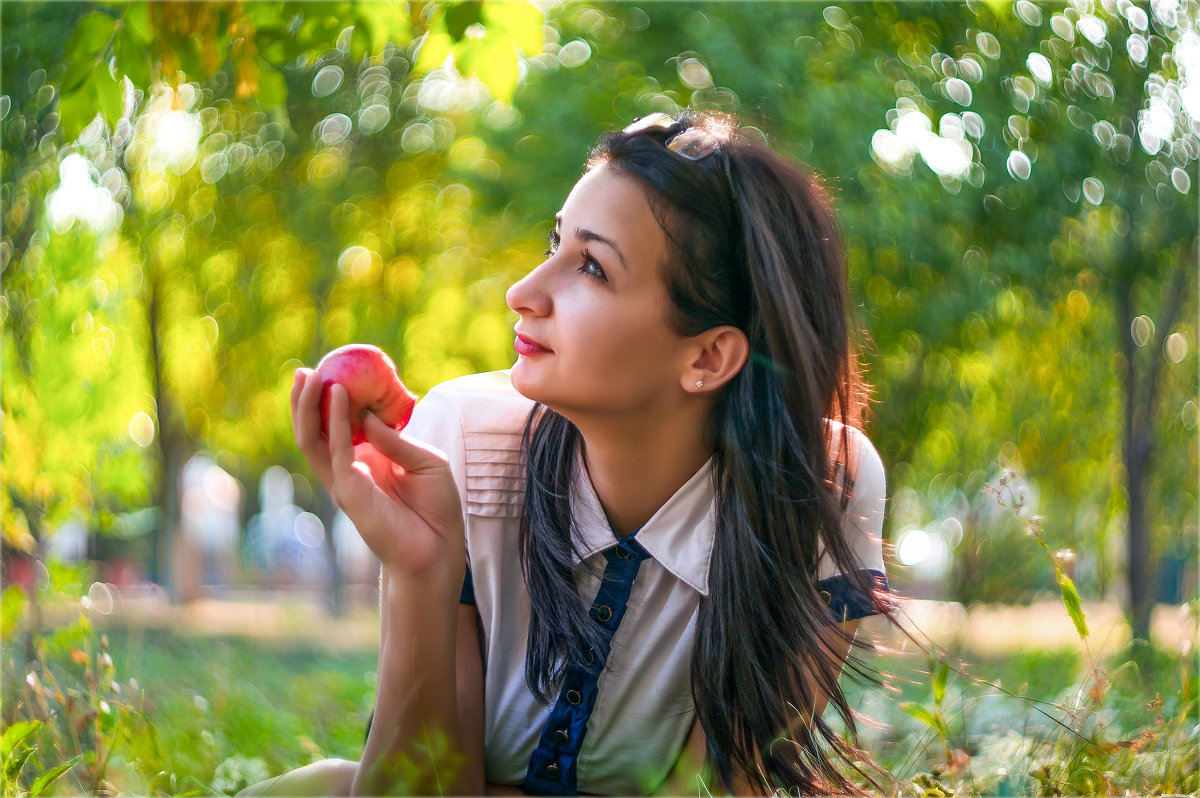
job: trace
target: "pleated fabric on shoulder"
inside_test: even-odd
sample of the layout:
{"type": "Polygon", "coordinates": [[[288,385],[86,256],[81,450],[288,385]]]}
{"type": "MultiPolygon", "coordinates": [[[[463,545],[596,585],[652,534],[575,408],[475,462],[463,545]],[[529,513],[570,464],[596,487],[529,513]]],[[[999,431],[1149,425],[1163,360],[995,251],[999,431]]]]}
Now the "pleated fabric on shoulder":
{"type": "Polygon", "coordinates": [[[534,403],[512,389],[506,370],[464,376],[438,385],[419,402],[405,431],[409,435],[439,448],[446,454],[459,485],[465,514],[485,517],[520,518],[524,487],[524,467],[520,457],[520,442],[525,423],[534,403]]]}

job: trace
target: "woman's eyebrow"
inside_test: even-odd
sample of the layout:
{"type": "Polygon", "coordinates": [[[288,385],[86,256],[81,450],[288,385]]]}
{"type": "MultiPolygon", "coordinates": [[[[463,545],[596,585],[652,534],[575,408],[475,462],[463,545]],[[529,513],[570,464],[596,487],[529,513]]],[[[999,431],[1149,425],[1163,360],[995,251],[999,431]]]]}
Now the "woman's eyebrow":
{"type": "MultiPolygon", "coordinates": [[[[618,258],[623,269],[628,272],[629,268],[626,260],[621,250],[614,241],[594,231],[580,227],[575,228],[575,236],[584,241],[593,241],[605,244],[614,251],[618,258]]],[[[562,220],[561,214],[556,214],[556,230],[560,228],[562,220]]]]}

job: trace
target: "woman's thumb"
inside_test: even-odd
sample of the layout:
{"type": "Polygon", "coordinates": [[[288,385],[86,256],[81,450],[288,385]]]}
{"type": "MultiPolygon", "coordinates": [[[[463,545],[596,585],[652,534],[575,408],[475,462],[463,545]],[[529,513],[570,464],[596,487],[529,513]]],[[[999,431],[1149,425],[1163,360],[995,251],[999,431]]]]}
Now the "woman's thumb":
{"type": "Polygon", "coordinates": [[[400,432],[386,425],[372,413],[366,413],[363,423],[363,429],[369,442],[382,454],[408,472],[420,473],[443,468],[448,464],[445,454],[433,446],[411,439],[403,437],[400,432]]]}

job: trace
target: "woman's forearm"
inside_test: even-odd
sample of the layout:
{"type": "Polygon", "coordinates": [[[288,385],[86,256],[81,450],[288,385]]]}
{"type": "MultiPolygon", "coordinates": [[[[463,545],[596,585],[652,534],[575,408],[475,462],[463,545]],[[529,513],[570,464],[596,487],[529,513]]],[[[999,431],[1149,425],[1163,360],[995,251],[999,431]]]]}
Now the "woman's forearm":
{"type": "Polygon", "coordinates": [[[381,618],[385,619],[382,635],[374,719],[354,782],[354,794],[377,794],[387,791],[399,774],[405,773],[405,788],[419,793],[458,794],[464,792],[462,769],[455,760],[463,748],[457,714],[457,692],[455,672],[457,596],[446,578],[422,579],[392,576],[382,579],[381,618]],[[417,767],[398,768],[402,757],[417,767]],[[414,773],[419,774],[420,784],[411,784],[414,773]]]}

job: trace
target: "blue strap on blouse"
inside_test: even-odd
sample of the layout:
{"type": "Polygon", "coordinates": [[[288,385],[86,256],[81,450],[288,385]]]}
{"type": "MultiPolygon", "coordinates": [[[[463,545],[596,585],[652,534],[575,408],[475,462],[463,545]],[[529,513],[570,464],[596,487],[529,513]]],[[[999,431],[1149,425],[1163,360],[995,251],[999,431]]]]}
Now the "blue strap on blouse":
{"type": "Polygon", "coordinates": [[[635,577],[642,561],[651,555],[634,538],[635,533],[602,553],[607,561],[598,592],[588,613],[600,624],[603,631],[602,650],[587,652],[588,665],[582,666],[567,666],[558,697],[552,707],[538,743],[531,756],[522,790],[531,795],[578,795],[577,761],[598,692],[598,679],[605,666],[613,637],[625,613],[635,577]]]}
{"type": "MultiPolygon", "coordinates": [[[[530,760],[521,788],[529,795],[578,795],[578,759],[598,693],[598,680],[605,666],[613,638],[626,611],[631,590],[642,561],[651,556],[634,538],[635,533],[602,552],[607,562],[598,592],[589,611],[592,618],[599,622],[604,632],[601,651],[588,651],[589,663],[585,666],[570,665],[566,668],[561,687],[530,760]]],[[[838,574],[819,581],[820,596],[830,608],[832,621],[844,621],[857,619],[876,613],[872,596],[858,592],[844,575],[838,574]]],[[[475,605],[472,574],[467,569],[459,602],[475,605]]],[[[869,573],[877,589],[887,593],[888,581],[881,571],[870,569],[869,573]]]]}

